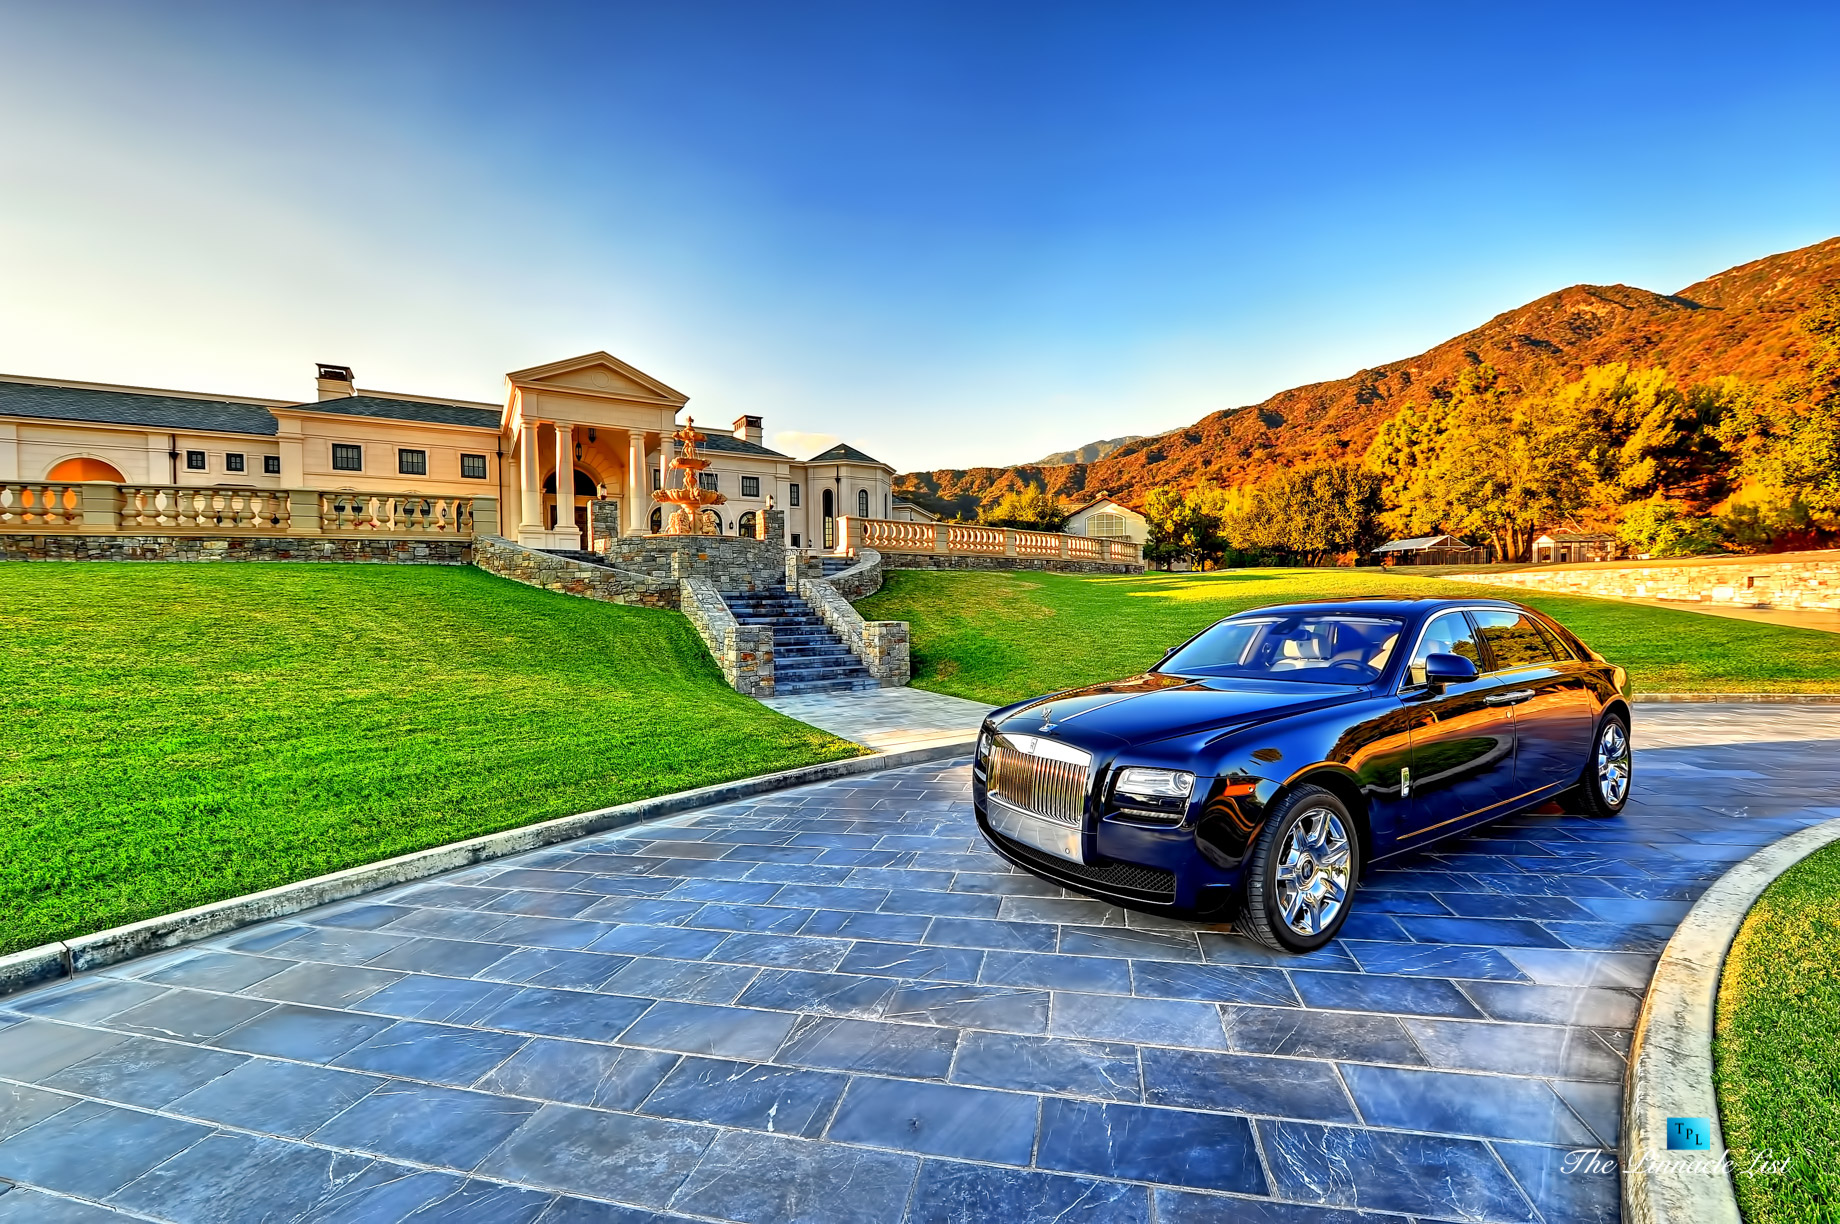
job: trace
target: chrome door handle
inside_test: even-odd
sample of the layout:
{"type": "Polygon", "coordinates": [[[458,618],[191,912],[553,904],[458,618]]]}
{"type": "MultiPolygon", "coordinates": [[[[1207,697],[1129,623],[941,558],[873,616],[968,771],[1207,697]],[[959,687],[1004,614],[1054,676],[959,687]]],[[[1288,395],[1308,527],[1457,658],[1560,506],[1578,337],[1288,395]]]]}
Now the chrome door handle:
{"type": "Polygon", "coordinates": [[[1484,698],[1485,704],[1494,705],[1512,705],[1527,701],[1535,695],[1534,690],[1515,690],[1504,693],[1492,694],[1484,698]]]}

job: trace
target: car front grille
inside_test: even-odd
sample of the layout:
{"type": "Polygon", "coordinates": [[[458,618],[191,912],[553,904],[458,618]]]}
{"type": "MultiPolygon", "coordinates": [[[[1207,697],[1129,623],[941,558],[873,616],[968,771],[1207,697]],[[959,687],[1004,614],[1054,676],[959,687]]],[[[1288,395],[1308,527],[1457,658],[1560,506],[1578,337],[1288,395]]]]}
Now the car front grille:
{"type": "Polygon", "coordinates": [[[1075,827],[1082,827],[1091,766],[1090,754],[1055,741],[1033,736],[999,734],[991,747],[987,775],[989,793],[1015,807],[1052,821],[1075,827]]]}
{"type": "Polygon", "coordinates": [[[1045,854],[992,830],[986,830],[988,836],[1012,859],[1051,878],[1124,898],[1170,903],[1175,896],[1175,875],[1166,869],[1105,859],[1092,864],[1078,864],[1045,854]]]}

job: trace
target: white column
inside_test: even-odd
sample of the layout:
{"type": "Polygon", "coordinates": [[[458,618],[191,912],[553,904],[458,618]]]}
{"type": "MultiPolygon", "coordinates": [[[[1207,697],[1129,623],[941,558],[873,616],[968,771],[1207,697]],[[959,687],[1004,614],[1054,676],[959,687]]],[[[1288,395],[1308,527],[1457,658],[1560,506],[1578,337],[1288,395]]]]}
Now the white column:
{"type": "Polygon", "coordinates": [[[520,538],[525,532],[542,532],[541,511],[540,471],[538,455],[538,422],[525,418],[521,425],[518,447],[521,479],[520,538]]]}
{"type": "Polygon", "coordinates": [[[629,450],[627,466],[626,515],[627,521],[622,524],[624,535],[645,535],[649,528],[649,514],[650,500],[646,486],[649,482],[646,464],[645,437],[643,431],[629,431],[629,450]]]}
{"type": "Polygon", "coordinates": [[[576,533],[577,547],[580,547],[579,532],[575,525],[574,467],[572,425],[555,424],[555,432],[557,460],[556,464],[555,531],[562,533],[576,533]]]}

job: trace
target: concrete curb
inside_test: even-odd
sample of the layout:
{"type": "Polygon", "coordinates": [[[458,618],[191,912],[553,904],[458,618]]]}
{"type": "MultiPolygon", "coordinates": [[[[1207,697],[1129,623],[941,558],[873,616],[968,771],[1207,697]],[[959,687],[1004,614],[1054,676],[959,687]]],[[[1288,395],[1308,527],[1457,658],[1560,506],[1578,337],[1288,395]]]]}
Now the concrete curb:
{"type": "Polygon", "coordinates": [[[1625,1219],[1632,1224],[1741,1224],[1734,1190],[1723,1163],[1725,1153],[1713,1077],[1712,1042],[1721,974],[1731,943],[1758,897],[1776,878],[1815,850],[1840,840],[1840,818],[1792,834],[1733,866],[1700,897],[1672,936],[1659,960],[1636,1023],[1626,1076],[1621,1151],[1625,1219]],[[1669,1117],[1706,1118],[1712,1127],[1711,1151],[1667,1152],[1666,1128],[1669,1117]]]}
{"type": "Polygon", "coordinates": [[[287,915],[485,861],[703,807],[817,783],[969,755],[975,748],[975,738],[888,753],[878,753],[709,786],[560,818],[429,849],[7,955],[0,958],[0,996],[54,980],[221,934],[256,922],[287,915]]]}
{"type": "Polygon", "coordinates": [[[1807,694],[1798,693],[1708,694],[1693,693],[1675,694],[1670,693],[1650,694],[1637,693],[1630,699],[1638,704],[1654,703],[1761,704],[1840,704],[1840,694],[1817,693],[1807,694]]]}

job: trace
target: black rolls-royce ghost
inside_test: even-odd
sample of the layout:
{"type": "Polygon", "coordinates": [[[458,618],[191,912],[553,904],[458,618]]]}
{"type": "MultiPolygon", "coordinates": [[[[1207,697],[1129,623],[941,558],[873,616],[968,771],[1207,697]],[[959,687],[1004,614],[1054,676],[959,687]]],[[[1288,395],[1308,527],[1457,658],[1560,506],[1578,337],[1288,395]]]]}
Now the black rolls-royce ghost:
{"type": "Polygon", "coordinates": [[[1614,815],[1629,799],[1631,764],[1627,675],[1541,612],[1497,600],[1338,600],[1257,609],[1225,618],[1173,649],[1147,674],[1029,700],[995,711],[984,723],[976,751],[973,792],[978,823],[994,848],[1012,862],[1064,886],[1108,900],[1176,915],[1234,919],[1239,930],[1276,948],[1299,952],[1322,946],[1340,930],[1361,872],[1372,864],[1561,796],[1587,814],[1614,815]]]}

